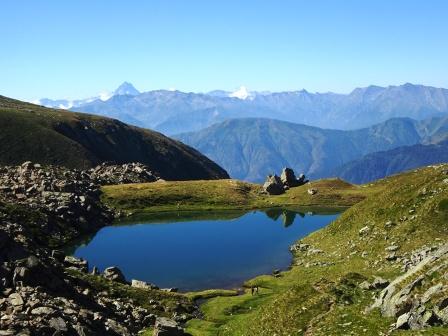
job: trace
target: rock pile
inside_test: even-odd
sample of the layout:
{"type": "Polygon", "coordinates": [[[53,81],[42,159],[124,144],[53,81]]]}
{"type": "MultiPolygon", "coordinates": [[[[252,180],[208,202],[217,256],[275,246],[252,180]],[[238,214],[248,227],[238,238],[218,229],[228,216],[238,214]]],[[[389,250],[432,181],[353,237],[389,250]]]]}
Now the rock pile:
{"type": "MultiPolygon", "coordinates": [[[[132,164],[115,167],[102,166],[91,171],[81,171],[24,162],[21,166],[0,167],[0,335],[135,335],[144,328],[154,326],[157,316],[171,315],[174,320],[184,321],[191,317],[196,308],[181,301],[173,308],[167,306],[161,301],[151,300],[151,307],[144,308],[129,298],[119,296],[108,290],[101,291],[75,274],[88,274],[88,261],[68,256],[54,248],[82,234],[92,232],[112,222],[114,213],[100,203],[100,184],[154,181],[155,177],[141,164],[132,164]],[[113,175],[108,177],[108,171],[113,175]]],[[[120,270],[113,267],[105,270],[103,277],[112,280],[115,286],[128,286],[120,270]]],[[[155,290],[149,287],[141,290],[155,290]]]]}
{"type": "Polygon", "coordinates": [[[40,164],[34,164],[30,162],[25,162],[20,166],[0,167],[0,201],[22,207],[42,214],[38,221],[30,224],[36,226],[41,237],[56,244],[61,244],[78,236],[83,233],[91,232],[111,222],[113,218],[113,213],[101,204],[99,199],[100,193],[100,186],[91,179],[88,173],[81,171],[51,166],[43,168],[40,164]]]}
{"type": "Polygon", "coordinates": [[[294,187],[300,186],[305,184],[310,181],[306,180],[306,179],[304,174],[300,174],[297,179],[294,172],[291,168],[284,168],[282,172],[280,177],[276,175],[268,175],[267,179],[263,185],[263,190],[271,195],[278,195],[284,193],[288,189],[294,187]]]}
{"type": "Polygon", "coordinates": [[[2,225],[0,227],[0,325],[1,335],[99,335],[132,335],[143,328],[153,324],[155,317],[151,319],[150,313],[131,302],[109,297],[107,294],[97,291],[86,283],[69,275],[65,270],[72,269],[86,270],[86,265],[83,261],[68,257],[61,263],[59,256],[55,258],[49,249],[36,244],[32,237],[32,232],[20,225],[9,221],[8,214],[0,211],[2,225]]]}
{"type": "Polygon", "coordinates": [[[92,180],[101,185],[110,185],[134,183],[139,183],[154,182],[158,180],[158,178],[146,165],[139,163],[129,163],[121,165],[109,165],[105,163],[89,170],[87,172],[92,180]]]}

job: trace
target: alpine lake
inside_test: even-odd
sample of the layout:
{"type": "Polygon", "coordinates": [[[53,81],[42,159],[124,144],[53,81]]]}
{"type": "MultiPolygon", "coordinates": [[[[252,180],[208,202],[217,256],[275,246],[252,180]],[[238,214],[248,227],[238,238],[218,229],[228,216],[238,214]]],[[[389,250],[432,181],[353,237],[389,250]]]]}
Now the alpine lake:
{"type": "Polygon", "coordinates": [[[245,281],[262,274],[270,274],[275,270],[284,270],[290,266],[292,259],[289,247],[298,240],[326,226],[338,217],[341,210],[304,210],[272,208],[260,210],[240,211],[173,212],[131,217],[99,230],[95,235],[84,238],[67,247],[66,252],[88,261],[90,268],[97,266],[100,271],[113,265],[120,268],[128,281],[135,279],[146,281],[162,288],[177,288],[181,291],[192,291],[216,288],[228,289],[241,287],[245,281]]]}

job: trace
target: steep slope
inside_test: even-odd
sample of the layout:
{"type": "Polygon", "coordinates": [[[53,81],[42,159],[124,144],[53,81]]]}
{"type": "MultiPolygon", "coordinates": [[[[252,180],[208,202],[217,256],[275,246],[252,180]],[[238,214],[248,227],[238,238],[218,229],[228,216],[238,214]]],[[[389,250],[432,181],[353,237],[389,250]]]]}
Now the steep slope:
{"type": "Polygon", "coordinates": [[[97,100],[73,107],[74,110],[92,113],[111,117],[140,126],[159,130],[167,134],[195,131],[232,118],[265,117],[319,127],[338,129],[354,129],[370,126],[392,118],[409,117],[418,120],[436,116],[442,116],[448,114],[448,90],[420,85],[404,84],[406,85],[384,87],[372,86],[356,89],[348,94],[322,93],[311,93],[306,90],[274,93],[264,92],[253,92],[245,99],[234,98],[222,91],[213,91],[209,94],[189,93],[162,90],[152,91],[133,96],[116,96],[106,101],[97,100]]]}
{"type": "Polygon", "coordinates": [[[437,144],[405,146],[386,151],[372,153],[365,156],[360,159],[350,162],[334,170],[333,174],[353,183],[365,183],[404,171],[420,167],[431,164],[442,163],[448,162],[448,141],[446,140],[437,144]]]}
{"type": "Polygon", "coordinates": [[[195,150],[179,142],[166,137],[159,133],[127,125],[116,120],[102,117],[45,108],[0,96],[0,164],[6,165],[19,164],[28,160],[45,164],[61,165],[71,168],[84,168],[91,167],[103,162],[125,163],[130,162],[141,162],[148,165],[162,177],[169,180],[206,179],[224,178],[228,177],[225,171],[213,162],[195,150]]]}
{"type": "Polygon", "coordinates": [[[329,176],[335,168],[370,153],[390,149],[401,146],[417,144],[431,132],[435,132],[436,127],[431,125],[423,129],[418,122],[410,119],[392,119],[386,122],[364,129],[349,131],[330,130],[268,119],[234,119],[217,124],[198,132],[177,135],[176,138],[194,147],[217,162],[227,170],[232,177],[246,180],[259,182],[265,178],[267,174],[280,171],[282,167],[289,166],[314,178],[329,176]]]}

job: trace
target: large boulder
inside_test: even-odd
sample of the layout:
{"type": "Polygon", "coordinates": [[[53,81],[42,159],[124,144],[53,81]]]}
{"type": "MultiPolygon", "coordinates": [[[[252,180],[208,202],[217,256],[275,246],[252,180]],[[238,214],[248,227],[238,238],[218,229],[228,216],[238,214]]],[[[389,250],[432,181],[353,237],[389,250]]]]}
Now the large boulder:
{"type": "Polygon", "coordinates": [[[284,193],[284,186],[280,178],[276,175],[269,175],[263,186],[263,190],[269,194],[272,195],[279,195],[284,193]]]}
{"type": "Polygon", "coordinates": [[[296,177],[294,171],[290,168],[284,168],[282,172],[280,177],[282,182],[285,186],[291,187],[295,187],[299,185],[296,177]]]}
{"type": "Polygon", "coordinates": [[[122,283],[126,283],[125,277],[119,268],[115,266],[113,266],[105,269],[103,274],[104,278],[108,279],[109,280],[122,283]]]}
{"type": "Polygon", "coordinates": [[[294,187],[300,186],[308,182],[309,181],[305,179],[305,175],[300,173],[299,178],[296,177],[294,172],[293,169],[285,167],[282,172],[280,177],[283,184],[289,188],[294,187]]]}

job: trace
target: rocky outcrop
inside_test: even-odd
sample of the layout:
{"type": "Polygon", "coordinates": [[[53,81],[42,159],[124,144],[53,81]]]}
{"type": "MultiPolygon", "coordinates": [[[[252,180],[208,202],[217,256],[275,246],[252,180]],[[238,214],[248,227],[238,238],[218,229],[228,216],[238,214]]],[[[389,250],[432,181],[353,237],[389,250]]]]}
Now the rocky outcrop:
{"type": "Polygon", "coordinates": [[[270,195],[279,195],[283,193],[284,193],[284,187],[282,182],[280,178],[276,175],[269,175],[266,181],[263,185],[263,190],[266,192],[270,195]]]}
{"type": "Polygon", "coordinates": [[[300,173],[299,178],[296,178],[294,171],[290,168],[285,167],[282,172],[280,177],[282,182],[284,186],[291,188],[292,187],[296,187],[304,184],[308,182],[309,181],[305,180],[305,175],[300,173]]]}
{"type": "Polygon", "coordinates": [[[267,193],[271,195],[278,195],[284,193],[287,189],[303,185],[309,182],[309,181],[305,179],[305,175],[301,173],[297,179],[294,172],[291,168],[284,168],[279,178],[277,175],[268,175],[267,179],[263,185],[263,190],[267,193]]]}
{"type": "Polygon", "coordinates": [[[395,279],[386,287],[380,292],[375,302],[370,309],[379,308],[384,316],[397,318],[394,329],[419,329],[434,325],[448,324],[448,287],[446,284],[433,282],[434,274],[445,274],[441,278],[448,279],[448,244],[441,245],[417,250],[410,258],[416,261],[411,265],[405,260],[408,270],[403,274],[395,279]]]}
{"type": "Polygon", "coordinates": [[[125,277],[119,268],[115,266],[113,266],[105,269],[103,274],[104,278],[108,279],[108,280],[122,283],[126,283],[125,277]]]}

